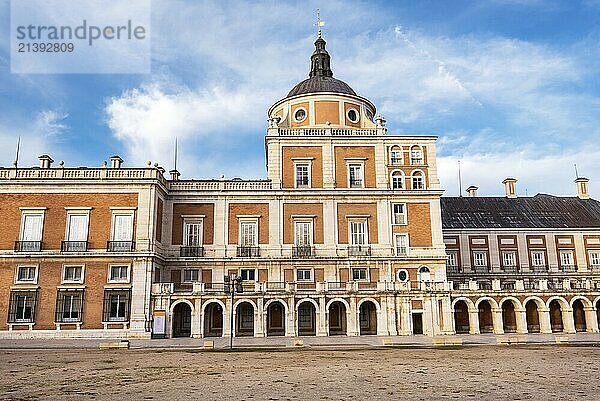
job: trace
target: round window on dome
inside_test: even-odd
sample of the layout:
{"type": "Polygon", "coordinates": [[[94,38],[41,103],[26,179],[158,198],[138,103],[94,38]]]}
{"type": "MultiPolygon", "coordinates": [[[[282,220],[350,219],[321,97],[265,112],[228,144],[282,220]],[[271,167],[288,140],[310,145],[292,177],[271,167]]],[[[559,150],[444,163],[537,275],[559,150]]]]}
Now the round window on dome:
{"type": "Polygon", "coordinates": [[[357,123],[359,120],[359,115],[356,109],[348,109],[347,113],[347,117],[349,121],[353,123],[357,123]]]}
{"type": "Polygon", "coordinates": [[[299,123],[304,121],[306,119],[307,115],[307,113],[305,109],[303,108],[298,108],[294,113],[294,120],[299,123]]]}
{"type": "Polygon", "coordinates": [[[407,270],[399,270],[398,269],[397,274],[398,281],[403,282],[407,282],[409,278],[409,275],[407,270]]]}

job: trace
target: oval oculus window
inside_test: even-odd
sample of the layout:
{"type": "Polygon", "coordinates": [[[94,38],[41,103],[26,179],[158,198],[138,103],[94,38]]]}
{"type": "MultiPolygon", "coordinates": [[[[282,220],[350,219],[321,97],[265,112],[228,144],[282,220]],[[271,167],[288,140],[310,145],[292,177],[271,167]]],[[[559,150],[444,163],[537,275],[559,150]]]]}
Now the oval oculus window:
{"type": "Polygon", "coordinates": [[[358,112],[354,109],[349,109],[347,112],[347,116],[349,120],[353,123],[357,123],[359,121],[359,117],[358,112]]]}
{"type": "Polygon", "coordinates": [[[303,108],[299,108],[295,111],[294,116],[294,118],[296,122],[301,122],[305,120],[307,116],[306,110],[303,108]]]}

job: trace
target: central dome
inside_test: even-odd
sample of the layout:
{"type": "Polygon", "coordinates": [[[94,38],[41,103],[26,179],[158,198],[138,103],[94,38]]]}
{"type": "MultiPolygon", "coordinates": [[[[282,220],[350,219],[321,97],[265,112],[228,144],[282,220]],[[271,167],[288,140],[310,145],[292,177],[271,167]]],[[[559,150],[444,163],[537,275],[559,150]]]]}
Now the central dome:
{"type": "Polygon", "coordinates": [[[328,92],[352,95],[356,97],[356,92],[347,84],[340,80],[333,78],[333,73],[331,69],[331,58],[325,48],[326,42],[320,35],[315,42],[315,50],[311,57],[311,69],[309,74],[309,78],[299,83],[288,93],[287,97],[305,94],[321,92],[328,92]]]}
{"type": "Polygon", "coordinates": [[[302,81],[295,86],[294,86],[286,97],[290,97],[303,94],[318,92],[332,92],[352,95],[356,96],[355,91],[346,83],[333,77],[321,76],[315,76],[302,81]]]}

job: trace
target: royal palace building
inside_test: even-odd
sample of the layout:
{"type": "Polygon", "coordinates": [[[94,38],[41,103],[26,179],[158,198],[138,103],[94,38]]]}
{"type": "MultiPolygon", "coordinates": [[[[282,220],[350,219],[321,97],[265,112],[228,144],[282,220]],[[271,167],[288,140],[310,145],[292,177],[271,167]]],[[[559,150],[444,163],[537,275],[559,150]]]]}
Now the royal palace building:
{"type": "Polygon", "coordinates": [[[389,135],[385,119],[377,115],[375,105],[333,76],[324,40],[318,35],[308,77],[269,109],[265,142],[267,180],[181,180],[177,169],[166,176],[163,167],[126,168],[118,155],[99,168],[54,166],[50,155],[41,155],[39,168],[0,168],[0,320],[0,338],[71,337],[121,338],[255,336],[422,335],[598,331],[600,304],[600,203],[589,198],[586,178],[576,180],[577,197],[534,196],[517,198],[516,180],[507,178],[505,197],[480,197],[473,186],[466,197],[443,197],[436,164],[436,136],[389,135]]]}

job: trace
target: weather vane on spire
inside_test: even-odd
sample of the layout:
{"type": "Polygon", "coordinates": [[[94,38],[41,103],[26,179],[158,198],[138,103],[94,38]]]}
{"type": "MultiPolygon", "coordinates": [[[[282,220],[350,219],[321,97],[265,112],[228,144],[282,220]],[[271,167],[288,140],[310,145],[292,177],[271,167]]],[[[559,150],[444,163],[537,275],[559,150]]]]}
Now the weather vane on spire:
{"type": "Polygon", "coordinates": [[[317,9],[317,23],[316,23],[318,39],[322,37],[322,32],[321,27],[325,26],[325,22],[321,20],[320,15],[320,9],[317,9]]]}

